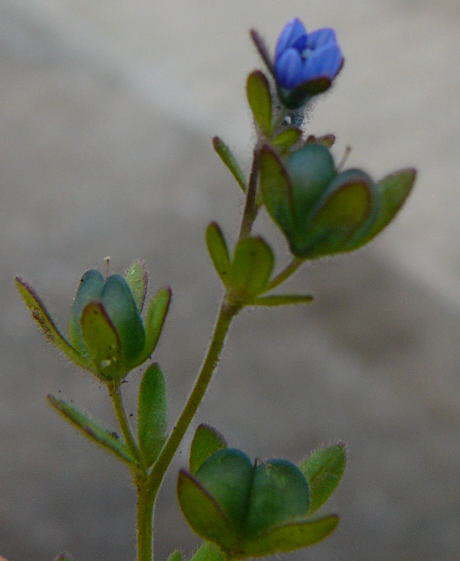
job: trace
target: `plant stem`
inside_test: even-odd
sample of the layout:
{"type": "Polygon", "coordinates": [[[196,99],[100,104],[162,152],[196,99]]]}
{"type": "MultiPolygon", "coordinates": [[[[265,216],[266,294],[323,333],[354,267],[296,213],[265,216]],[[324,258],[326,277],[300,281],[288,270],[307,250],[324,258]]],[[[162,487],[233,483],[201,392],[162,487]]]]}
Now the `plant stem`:
{"type": "MultiPolygon", "coordinates": [[[[138,498],[137,505],[137,561],[153,561],[153,510],[157,495],[166,472],[184,436],[200,405],[207,390],[218,363],[231,322],[240,310],[241,306],[229,303],[226,294],[221,303],[207,353],[196,380],[191,393],[174,427],[168,437],[151,471],[147,474],[145,466],[141,462],[142,476],[135,477],[138,498]]],[[[256,146],[253,155],[253,159],[244,212],[240,228],[239,239],[249,236],[258,211],[256,201],[259,166],[259,150],[256,146]]],[[[127,430],[126,440],[130,439],[137,451],[141,460],[142,458],[126,423],[127,430]]]]}
{"type": "Polygon", "coordinates": [[[137,555],[137,561],[152,561],[153,557],[153,512],[155,501],[155,494],[149,487],[146,473],[145,475],[135,478],[135,482],[137,490],[136,523],[137,555]]]}
{"type": "Polygon", "coordinates": [[[250,234],[253,224],[257,215],[258,208],[256,203],[259,165],[259,151],[257,147],[253,153],[253,158],[247,194],[244,212],[242,219],[239,236],[239,240],[240,240],[246,237],[250,234]]]}
{"type": "Polygon", "coordinates": [[[294,258],[278,275],[274,277],[267,287],[266,292],[280,285],[281,284],[296,272],[298,268],[302,265],[304,261],[299,258],[294,258]]]}
{"type": "Polygon", "coordinates": [[[230,305],[224,299],[220,307],[210,345],[205,359],[199,373],[192,391],[182,412],[168,438],[149,476],[149,482],[155,495],[161,484],[162,479],[200,404],[204,396],[219,360],[226,336],[232,320],[239,311],[239,307],[230,305]]]}
{"type": "Polygon", "coordinates": [[[140,468],[145,469],[144,462],[131,430],[121,394],[119,382],[113,382],[108,385],[109,392],[114,408],[115,414],[125,441],[131,453],[138,463],[140,468]]]}

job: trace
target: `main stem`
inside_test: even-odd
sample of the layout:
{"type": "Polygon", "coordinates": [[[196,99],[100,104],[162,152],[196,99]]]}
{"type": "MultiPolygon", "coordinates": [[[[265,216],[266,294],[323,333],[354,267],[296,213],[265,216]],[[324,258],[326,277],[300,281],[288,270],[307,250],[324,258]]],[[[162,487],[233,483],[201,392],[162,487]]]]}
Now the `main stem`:
{"type": "MultiPolygon", "coordinates": [[[[225,295],[220,306],[209,347],[195,383],[183,410],[178,419],[149,474],[142,468],[142,474],[135,477],[137,489],[137,561],[153,561],[153,509],[158,492],[165,474],[182,440],[204,397],[219,360],[230,325],[233,319],[240,310],[241,306],[228,301],[225,295]]],[[[256,198],[259,166],[259,152],[256,147],[253,156],[253,160],[247,193],[246,202],[239,234],[239,240],[250,235],[257,212],[256,198]]]]}
{"type": "Polygon", "coordinates": [[[199,373],[192,391],[181,414],[178,419],[165,444],[149,476],[149,482],[155,494],[159,488],[164,475],[198,408],[204,396],[216,367],[232,320],[239,310],[239,307],[227,303],[225,297],[219,310],[210,345],[205,359],[199,373]]]}

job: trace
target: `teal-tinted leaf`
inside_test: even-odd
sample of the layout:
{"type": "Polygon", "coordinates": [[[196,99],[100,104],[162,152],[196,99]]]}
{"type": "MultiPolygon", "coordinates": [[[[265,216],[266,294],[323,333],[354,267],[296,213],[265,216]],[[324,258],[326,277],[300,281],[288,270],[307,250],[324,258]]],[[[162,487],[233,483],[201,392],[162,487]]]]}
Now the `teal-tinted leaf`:
{"type": "Polygon", "coordinates": [[[211,456],[201,465],[196,474],[196,478],[204,488],[215,499],[226,515],[234,524],[234,528],[240,528],[245,520],[246,513],[253,476],[253,466],[245,453],[235,449],[227,448],[218,451],[211,456]]]}
{"type": "Polygon", "coordinates": [[[168,312],[171,300],[172,293],[170,288],[163,288],[158,291],[153,299],[149,303],[147,309],[145,321],[145,345],[142,353],[133,365],[133,367],[141,364],[147,360],[153,353],[158,343],[168,312]]]}
{"type": "Polygon", "coordinates": [[[180,470],[178,478],[178,483],[177,488],[179,504],[186,519],[195,532],[204,539],[218,543],[224,550],[233,550],[237,545],[239,541],[238,532],[233,523],[216,501],[193,476],[184,470],[180,470]]]}
{"type": "Polygon", "coordinates": [[[339,175],[331,184],[304,229],[297,231],[290,241],[291,249],[296,256],[306,258],[317,258],[325,255],[337,253],[347,250],[346,246],[347,242],[366,220],[372,210],[372,196],[370,182],[365,174],[356,170],[351,170],[339,175]]]}
{"type": "Polygon", "coordinates": [[[290,232],[294,225],[294,216],[292,187],[289,176],[280,159],[274,151],[268,146],[263,146],[259,154],[260,176],[260,182],[263,200],[268,212],[271,216],[284,232],[290,232]]]}
{"type": "Polygon", "coordinates": [[[190,472],[194,475],[205,461],[216,452],[227,447],[226,439],[214,428],[206,424],[200,424],[196,430],[194,436],[191,446],[189,464],[190,472]]]}
{"type": "Polygon", "coordinates": [[[106,311],[119,335],[121,344],[121,350],[123,358],[127,364],[133,363],[145,347],[145,335],[143,323],[131,290],[125,279],[120,275],[111,275],[107,280],[104,286],[101,296],[102,303],[106,311]]]}
{"type": "Polygon", "coordinates": [[[48,394],[47,398],[50,404],[64,419],[75,427],[85,436],[97,444],[108,450],[120,459],[129,464],[135,463],[127,447],[122,440],[117,437],[115,433],[109,431],[101,426],[95,421],[91,419],[84,413],[74,406],[69,404],[62,400],[58,399],[48,394]]]}
{"type": "Polygon", "coordinates": [[[29,285],[25,281],[16,276],[15,282],[16,286],[26,305],[29,309],[34,319],[45,336],[49,341],[67,356],[72,362],[85,369],[92,369],[91,365],[88,360],[77,351],[66,339],[60,332],[41,300],[29,285]]]}
{"type": "Polygon", "coordinates": [[[138,439],[140,448],[148,466],[152,465],[159,453],[164,443],[167,426],[167,411],[166,390],[164,376],[158,364],[154,364],[147,368],[139,388],[138,413],[138,439]]]}
{"type": "Polygon", "coordinates": [[[99,302],[91,302],[84,308],[81,318],[81,324],[84,342],[90,359],[94,365],[94,369],[102,378],[107,380],[122,377],[126,372],[121,351],[121,343],[118,333],[112,323],[105,310],[103,305],[99,302]]]}
{"type": "Polygon", "coordinates": [[[208,542],[204,542],[193,555],[189,561],[226,561],[228,557],[215,543],[208,542]]]}
{"type": "Polygon", "coordinates": [[[274,262],[274,258],[273,253],[269,245],[260,237],[248,237],[239,241],[236,247],[230,271],[228,283],[243,301],[248,298],[254,297],[265,290],[273,270],[274,262]]]}
{"type": "Polygon", "coordinates": [[[338,485],[344,473],[346,462],[346,453],[344,444],[337,444],[332,446],[320,448],[316,450],[305,460],[298,466],[308,481],[310,490],[310,503],[309,514],[316,512],[328,499],[332,494],[338,485]]]}
{"type": "Polygon", "coordinates": [[[305,304],[309,303],[313,301],[313,296],[309,295],[287,294],[283,295],[272,295],[259,297],[254,299],[251,303],[251,305],[272,307],[279,306],[288,305],[305,304]]]}
{"type": "Polygon", "coordinates": [[[251,490],[250,501],[245,523],[245,533],[248,538],[253,538],[275,526],[301,518],[306,516],[309,506],[309,491],[307,482],[304,476],[297,466],[285,460],[274,459],[256,466],[251,490]]]}
{"type": "Polygon", "coordinates": [[[176,550],[170,554],[167,560],[168,561],[182,561],[183,559],[181,551],[177,550],[176,550]]]}
{"type": "Polygon", "coordinates": [[[332,533],[337,526],[339,520],[336,515],[332,515],[314,520],[306,520],[279,526],[270,530],[256,539],[248,541],[244,544],[244,553],[240,558],[251,556],[256,557],[288,552],[312,545],[322,540],[332,533]]]}
{"type": "Polygon", "coordinates": [[[133,296],[138,308],[139,312],[141,312],[143,308],[147,291],[148,279],[148,274],[143,261],[136,259],[124,273],[124,277],[131,290],[133,296]]]}
{"type": "Polygon", "coordinates": [[[105,280],[102,274],[96,270],[90,270],[85,272],[81,279],[76,295],[73,302],[68,328],[68,335],[73,346],[85,355],[87,352],[83,339],[83,335],[80,322],[82,312],[88,303],[99,300],[101,295],[105,280]]]}
{"type": "Polygon", "coordinates": [[[227,245],[222,230],[216,222],[211,222],[207,228],[206,233],[206,241],[208,250],[216,271],[224,284],[226,285],[231,264],[230,263],[230,258],[227,245]]]}
{"type": "Polygon", "coordinates": [[[246,90],[248,102],[252,112],[255,122],[262,132],[267,136],[271,135],[272,127],[272,100],[269,83],[262,71],[256,70],[251,73],[248,77],[246,85],[246,90]]]}
{"type": "Polygon", "coordinates": [[[218,136],[213,138],[213,146],[216,152],[227,167],[231,173],[244,193],[246,190],[246,180],[244,174],[235,157],[230,149],[218,136]]]}
{"type": "Polygon", "coordinates": [[[297,128],[289,128],[284,130],[280,133],[272,140],[271,144],[276,147],[281,154],[283,154],[286,152],[301,139],[302,135],[302,130],[297,128]]]}

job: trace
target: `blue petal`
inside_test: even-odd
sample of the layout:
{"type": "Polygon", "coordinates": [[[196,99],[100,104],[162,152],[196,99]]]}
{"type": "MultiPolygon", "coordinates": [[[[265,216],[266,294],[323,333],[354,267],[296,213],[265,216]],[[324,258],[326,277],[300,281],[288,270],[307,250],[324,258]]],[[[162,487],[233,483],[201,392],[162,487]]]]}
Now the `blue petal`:
{"type": "Polygon", "coordinates": [[[330,44],[313,52],[303,65],[302,78],[302,82],[306,82],[321,77],[327,77],[331,80],[333,80],[337,74],[342,64],[343,60],[342,52],[337,44],[330,44]]]}
{"type": "Polygon", "coordinates": [[[336,35],[335,31],[330,28],[323,28],[314,31],[308,35],[307,48],[312,49],[316,49],[325,46],[330,43],[337,43],[336,35]]]}
{"type": "MultiPolygon", "coordinates": [[[[303,23],[298,18],[294,18],[286,24],[278,38],[275,54],[275,61],[282,55],[284,51],[296,45],[299,40],[305,42],[306,42],[306,38],[302,39],[307,33],[303,23]]],[[[301,47],[305,48],[306,44],[301,47]]]]}
{"type": "Polygon", "coordinates": [[[275,65],[275,72],[278,84],[285,88],[290,89],[302,82],[302,60],[301,56],[297,50],[290,48],[284,52],[276,62],[275,65]]]}

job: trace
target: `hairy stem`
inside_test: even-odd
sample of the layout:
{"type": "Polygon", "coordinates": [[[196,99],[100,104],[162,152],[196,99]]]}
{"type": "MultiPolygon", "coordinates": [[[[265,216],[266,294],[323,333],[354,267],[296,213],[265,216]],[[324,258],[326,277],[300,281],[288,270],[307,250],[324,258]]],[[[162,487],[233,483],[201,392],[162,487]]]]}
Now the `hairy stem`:
{"type": "Polygon", "coordinates": [[[153,557],[153,515],[155,500],[155,494],[148,484],[147,475],[136,477],[135,482],[137,490],[136,523],[137,555],[137,561],[152,561],[153,557]]]}
{"type": "Polygon", "coordinates": [[[119,382],[113,382],[108,385],[110,397],[112,401],[116,417],[125,441],[131,453],[138,463],[141,469],[145,469],[144,462],[140,451],[131,430],[121,394],[119,382]]]}
{"type": "Polygon", "coordinates": [[[239,236],[239,240],[240,240],[246,237],[250,234],[253,224],[257,216],[258,206],[256,202],[257,196],[257,189],[259,169],[259,151],[256,147],[253,154],[253,158],[246,200],[244,212],[242,219],[239,236]]]}
{"type": "Polygon", "coordinates": [[[219,360],[226,336],[232,320],[239,310],[238,307],[229,305],[224,299],[219,311],[215,325],[213,334],[207,354],[193,388],[184,408],[168,438],[153,468],[149,477],[149,481],[155,494],[160,486],[164,475],[194,416],[205,394],[219,360]]]}

